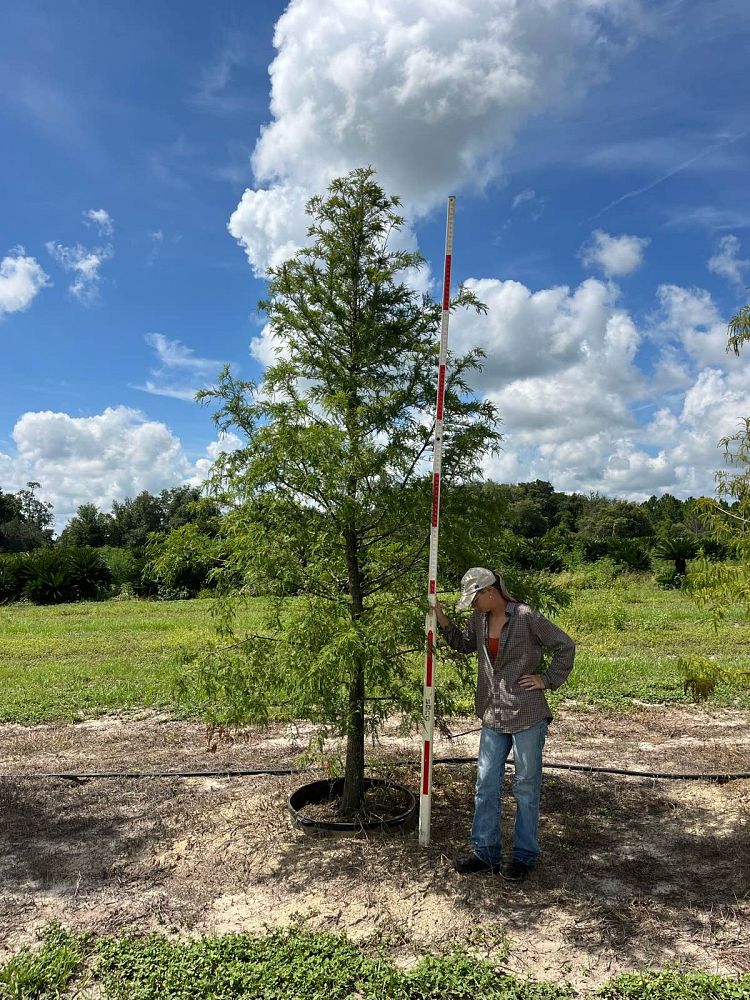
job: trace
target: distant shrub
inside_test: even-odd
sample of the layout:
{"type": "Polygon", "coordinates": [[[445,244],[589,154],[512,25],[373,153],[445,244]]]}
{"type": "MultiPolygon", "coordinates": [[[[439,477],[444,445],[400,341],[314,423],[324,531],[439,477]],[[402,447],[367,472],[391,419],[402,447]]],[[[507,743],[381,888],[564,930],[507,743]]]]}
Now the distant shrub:
{"type": "Polygon", "coordinates": [[[74,600],[92,600],[102,596],[108,596],[107,592],[112,582],[112,574],[105,560],[97,550],[89,547],[69,548],[66,553],[68,560],[68,566],[75,594],[74,600]]]}
{"type": "Polygon", "coordinates": [[[29,573],[29,559],[25,553],[13,553],[15,554],[0,555],[0,604],[11,603],[22,598],[29,573]]]}
{"type": "Polygon", "coordinates": [[[647,571],[651,569],[651,558],[648,546],[644,540],[627,538],[628,539],[611,539],[608,543],[608,555],[618,567],[636,571],[647,571]]]}
{"type": "Polygon", "coordinates": [[[612,587],[622,571],[609,557],[605,557],[594,563],[582,563],[576,568],[560,575],[561,582],[575,590],[599,589],[612,587]]]}
{"type": "Polygon", "coordinates": [[[116,592],[121,592],[129,589],[131,593],[135,593],[140,589],[142,572],[145,561],[145,556],[132,549],[108,546],[98,550],[109,568],[112,580],[112,585],[116,592]]]}
{"type": "Polygon", "coordinates": [[[505,532],[502,538],[501,559],[504,565],[512,566],[519,570],[537,572],[558,572],[564,568],[565,562],[562,554],[556,550],[552,542],[548,541],[546,534],[543,538],[527,539],[505,532]]]}
{"type": "Polygon", "coordinates": [[[0,557],[0,602],[9,602],[24,597],[36,604],[52,604],[91,599],[107,595],[112,577],[107,565],[96,550],[85,548],[63,548],[59,549],[38,549],[28,554],[0,557]]]}
{"type": "Polygon", "coordinates": [[[571,597],[568,589],[545,572],[535,572],[523,571],[501,565],[498,570],[501,574],[510,592],[518,599],[545,614],[552,615],[564,608],[570,603],[571,597]]]}
{"type": "Polygon", "coordinates": [[[730,557],[728,546],[718,539],[708,538],[701,538],[699,545],[699,554],[704,558],[715,562],[724,561],[730,557]]]}
{"type": "Polygon", "coordinates": [[[55,604],[76,601],[77,595],[74,580],[74,573],[68,557],[69,550],[41,549],[29,556],[29,575],[24,588],[24,595],[35,604],[55,604]]]}
{"type": "Polygon", "coordinates": [[[155,582],[158,588],[158,596],[164,599],[183,599],[195,597],[199,592],[210,587],[212,570],[218,566],[220,558],[220,541],[204,534],[196,524],[186,524],[163,536],[153,536],[147,550],[148,560],[144,570],[144,577],[155,582]]]}

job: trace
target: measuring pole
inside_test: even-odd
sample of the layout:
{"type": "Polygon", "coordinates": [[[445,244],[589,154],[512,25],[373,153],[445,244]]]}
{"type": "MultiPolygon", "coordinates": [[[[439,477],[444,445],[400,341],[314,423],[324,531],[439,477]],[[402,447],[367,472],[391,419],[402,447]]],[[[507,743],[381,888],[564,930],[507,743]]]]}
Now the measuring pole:
{"type": "Polygon", "coordinates": [[[434,693],[435,665],[434,654],[437,623],[435,607],[436,593],[440,499],[440,487],[443,435],[443,416],[450,303],[450,285],[455,207],[456,199],[452,196],[448,198],[447,212],[446,237],[437,396],[433,456],[433,491],[428,580],[428,609],[425,626],[426,640],[422,725],[423,746],[422,751],[420,807],[419,822],[419,844],[426,847],[430,841],[430,830],[432,791],[432,756],[434,725],[434,693]]]}

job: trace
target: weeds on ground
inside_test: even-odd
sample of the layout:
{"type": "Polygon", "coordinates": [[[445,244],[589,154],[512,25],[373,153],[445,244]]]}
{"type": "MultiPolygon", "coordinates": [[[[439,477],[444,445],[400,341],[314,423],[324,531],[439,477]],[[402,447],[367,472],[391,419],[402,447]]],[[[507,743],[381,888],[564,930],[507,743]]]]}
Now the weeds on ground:
{"type": "Polygon", "coordinates": [[[68,986],[81,970],[86,959],[88,947],[88,938],[68,931],[57,923],[52,923],[41,933],[42,947],[36,950],[23,949],[0,968],[0,1000],[44,1000],[62,995],[68,986]]]}
{"type": "Polygon", "coordinates": [[[750,996],[750,975],[733,978],[696,971],[683,973],[672,969],[639,974],[629,973],[621,975],[598,990],[595,996],[600,1000],[748,1000],[750,996]]]}
{"type": "Polygon", "coordinates": [[[502,972],[495,964],[477,960],[459,951],[442,957],[427,956],[412,970],[400,970],[384,958],[368,959],[358,947],[343,936],[294,930],[274,931],[259,939],[242,933],[180,944],[155,935],[144,939],[121,938],[102,941],[99,946],[99,975],[110,1000],[203,1000],[223,1000],[261,998],[265,1000],[288,1000],[303,997],[307,1000],[349,1000],[354,997],[370,1000],[467,1000],[480,996],[494,1000],[567,1000],[575,995],[569,986],[521,981],[502,972]]]}
{"type": "MultiPolygon", "coordinates": [[[[369,959],[362,949],[341,935],[308,932],[297,926],[256,937],[242,933],[182,942],[161,936],[102,938],[95,945],[90,936],[74,934],[53,923],[42,935],[41,949],[24,949],[0,969],[0,1000],[55,1000],[67,994],[87,959],[93,959],[89,984],[107,1000],[304,1000],[468,1000],[481,996],[490,1000],[574,1000],[578,995],[570,984],[536,982],[509,975],[495,962],[476,959],[460,951],[424,958],[411,970],[398,969],[383,955],[369,959]]],[[[750,976],[731,978],[695,971],[664,970],[621,975],[596,991],[597,1000],[749,1000],[750,976]]]]}

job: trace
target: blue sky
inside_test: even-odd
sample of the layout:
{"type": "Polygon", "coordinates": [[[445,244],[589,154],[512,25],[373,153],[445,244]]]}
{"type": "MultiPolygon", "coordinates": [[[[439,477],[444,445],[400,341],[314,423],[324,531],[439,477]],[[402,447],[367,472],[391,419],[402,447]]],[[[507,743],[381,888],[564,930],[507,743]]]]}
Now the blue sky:
{"type": "Polygon", "coordinates": [[[112,499],[201,479],[220,447],[209,414],[191,398],[228,361],[245,377],[259,378],[274,341],[255,310],[267,265],[285,258],[304,239],[303,203],[338,173],[371,162],[389,191],[402,194],[410,225],[403,240],[418,245],[432,266],[418,280],[427,288],[440,271],[446,195],[458,195],[454,275],[476,287],[491,309],[486,319],[455,318],[450,341],[459,350],[479,343],[489,356],[476,390],[494,400],[504,421],[505,449],[484,470],[501,481],[547,478],[558,488],[642,499],[665,492],[686,496],[711,491],[719,438],[750,411],[747,361],[724,354],[726,320],[746,299],[750,273],[750,119],[745,66],[750,43],[750,10],[744,1],[528,0],[384,0],[374,9],[359,0],[175,3],[28,0],[5,11],[0,46],[2,157],[0,164],[0,333],[2,344],[0,411],[0,489],[13,490],[35,478],[58,511],[58,528],[83,501],[108,509],[112,499]]]}

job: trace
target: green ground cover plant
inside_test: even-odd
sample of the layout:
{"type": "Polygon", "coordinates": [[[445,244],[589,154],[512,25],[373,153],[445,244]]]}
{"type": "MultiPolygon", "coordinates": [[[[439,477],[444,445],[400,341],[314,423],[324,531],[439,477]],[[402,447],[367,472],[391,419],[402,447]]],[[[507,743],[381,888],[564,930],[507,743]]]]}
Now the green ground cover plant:
{"type": "MultiPolygon", "coordinates": [[[[3,636],[0,657],[0,721],[30,723],[91,718],[107,712],[152,708],[183,716],[201,717],[201,703],[176,695],[175,685],[180,669],[177,654],[215,642],[211,600],[162,602],[133,599],[42,607],[22,603],[0,607],[0,632],[3,636]]],[[[550,698],[556,703],[627,710],[636,701],[655,703],[691,703],[680,661],[688,657],[701,657],[738,672],[750,670],[749,625],[739,608],[728,614],[715,631],[709,617],[681,592],[660,589],[649,576],[622,577],[593,585],[584,575],[567,573],[556,578],[571,591],[571,604],[553,616],[578,642],[576,666],[567,684],[550,698]]],[[[474,663],[467,657],[461,673],[450,662],[442,661],[439,686],[454,686],[453,696],[465,712],[471,712],[474,663]]],[[[750,690],[720,679],[710,704],[750,708],[750,690]]],[[[265,600],[250,598],[241,614],[238,632],[257,632],[265,600]]],[[[421,691],[421,654],[405,665],[404,677],[421,691]]]]}
{"type": "MultiPolygon", "coordinates": [[[[23,949],[0,969],[0,1000],[51,1000],[84,985],[109,1000],[302,1000],[466,1000],[479,996],[492,1000],[572,1000],[581,995],[568,983],[551,983],[517,978],[490,961],[477,959],[464,952],[426,956],[412,969],[399,969],[386,957],[340,935],[307,932],[297,927],[256,936],[241,933],[193,940],[169,939],[163,936],[100,938],[74,934],[57,925],[51,925],[44,933],[40,949],[23,949]]],[[[750,976],[727,977],[696,971],[664,970],[626,973],[599,988],[594,995],[602,1000],[741,1000],[750,996],[750,976]]]]}
{"type": "Polygon", "coordinates": [[[89,940],[87,936],[72,933],[54,922],[44,929],[41,938],[41,946],[36,949],[23,948],[0,968],[0,1000],[33,1000],[61,996],[71,982],[81,972],[88,950],[89,940]]]}

